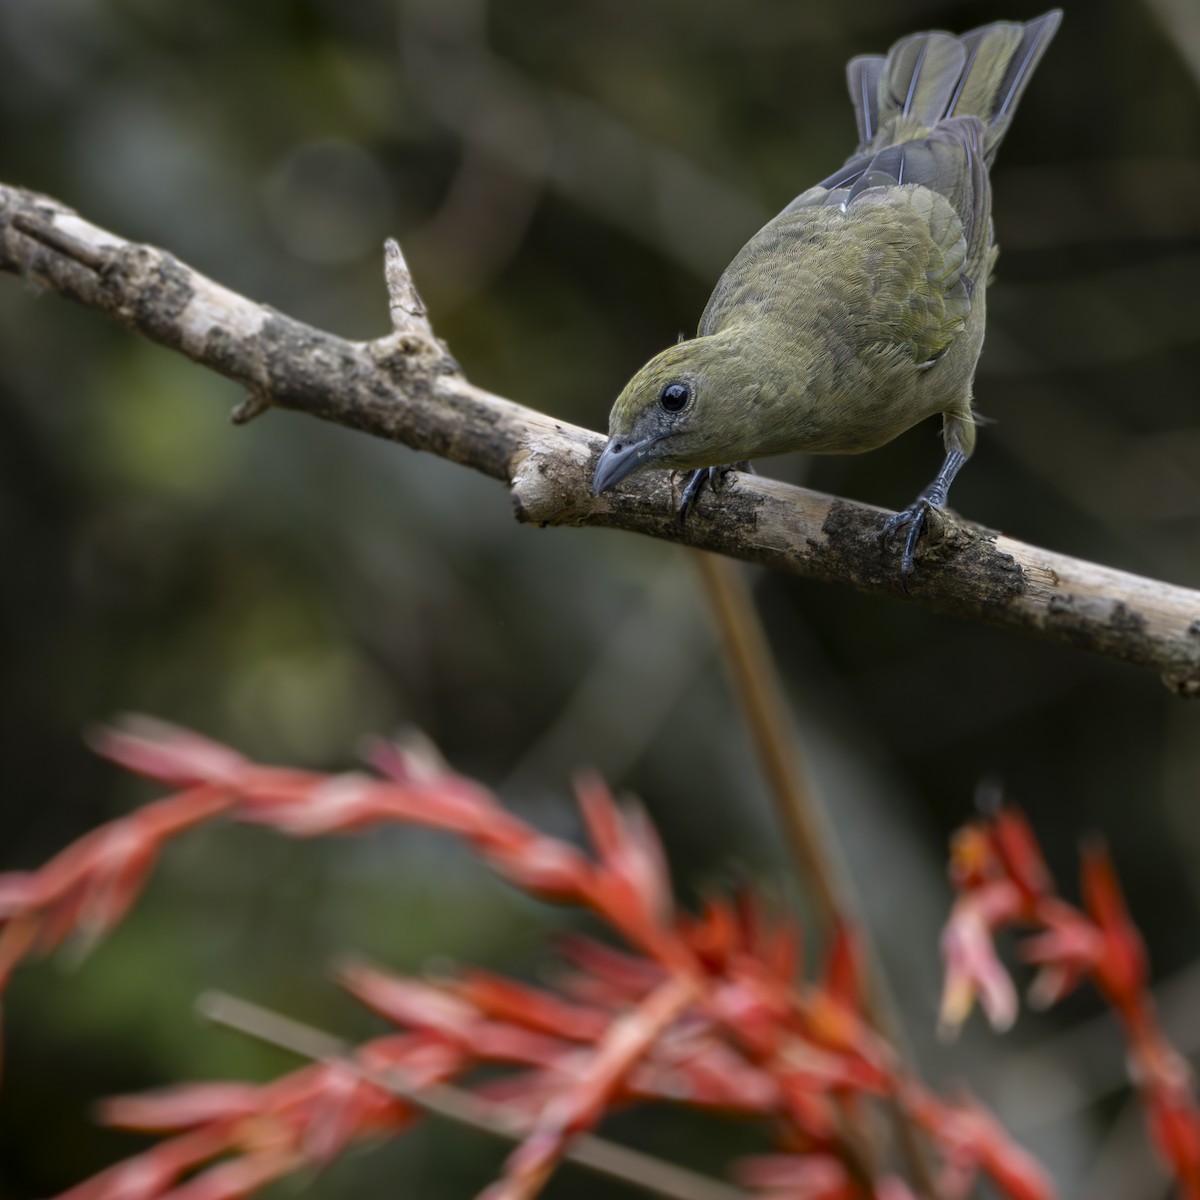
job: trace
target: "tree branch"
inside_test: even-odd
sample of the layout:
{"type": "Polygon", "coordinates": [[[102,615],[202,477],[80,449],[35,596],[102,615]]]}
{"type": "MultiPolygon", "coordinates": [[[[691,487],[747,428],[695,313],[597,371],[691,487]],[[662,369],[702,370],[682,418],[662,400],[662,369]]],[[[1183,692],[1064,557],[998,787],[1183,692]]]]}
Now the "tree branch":
{"type": "Polygon", "coordinates": [[[928,608],[1027,632],[1155,670],[1178,696],[1200,697],[1200,593],[1026,545],[978,526],[949,518],[934,519],[907,593],[901,581],[896,550],[882,540],[885,511],[756,476],[732,475],[719,495],[706,494],[685,525],[678,520],[671,481],[660,472],[633,479],[616,494],[593,499],[589,486],[602,437],[472,386],[433,332],[400,255],[389,249],[388,274],[395,331],[373,342],[351,342],[306,325],[221,287],[157,248],[131,243],[90,224],[51,198],[0,183],[0,268],[114,317],[119,323],[241,383],[251,395],[235,412],[244,421],[271,405],[296,410],[450,459],[506,483],[520,520],[531,523],[605,526],[630,530],[817,578],[920,603],[928,608]]]}

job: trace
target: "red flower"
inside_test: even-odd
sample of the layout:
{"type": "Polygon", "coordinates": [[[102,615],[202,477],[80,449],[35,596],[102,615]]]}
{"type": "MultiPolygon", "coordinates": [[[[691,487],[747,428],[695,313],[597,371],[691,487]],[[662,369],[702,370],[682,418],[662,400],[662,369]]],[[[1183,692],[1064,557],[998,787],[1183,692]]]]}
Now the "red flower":
{"type": "Polygon", "coordinates": [[[1137,1008],[1147,986],[1148,968],[1143,942],[1129,915],[1111,860],[1102,844],[1095,843],[1084,848],[1081,887],[1084,904],[1100,935],[1101,945],[1095,971],[1097,985],[1112,1004],[1128,1016],[1137,1008]]]}
{"type": "Polygon", "coordinates": [[[995,952],[992,936],[995,929],[1019,917],[1025,909],[1026,899],[1019,888],[1007,880],[985,883],[961,895],[955,904],[941,938],[941,948],[945,971],[938,1026],[944,1036],[953,1037],[966,1019],[978,998],[993,1028],[1002,1031],[1008,1029],[1016,1019],[1018,1003],[1014,985],[995,952]]]}

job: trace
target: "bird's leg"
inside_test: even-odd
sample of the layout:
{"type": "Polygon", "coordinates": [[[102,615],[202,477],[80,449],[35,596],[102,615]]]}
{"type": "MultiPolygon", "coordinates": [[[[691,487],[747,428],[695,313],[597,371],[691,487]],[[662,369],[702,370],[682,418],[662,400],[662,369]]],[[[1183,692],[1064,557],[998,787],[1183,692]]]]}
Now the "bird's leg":
{"type": "MultiPolygon", "coordinates": [[[[948,418],[946,426],[946,456],[940,471],[933,481],[909,507],[888,519],[884,527],[884,537],[892,537],[901,529],[907,529],[901,560],[901,575],[907,581],[915,566],[915,548],[930,510],[944,508],[950,486],[970,454],[962,445],[961,429],[964,421],[948,418]]],[[[968,437],[973,440],[973,428],[967,427],[970,431],[968,437]]]]}
{"type": "Polygon", "coordinates": [[[710,489],[716,492],[723,477],[732,469],[748,473],[755,473],[749,461],[744,460],[736,463],[695,469],[687,473],[679,509],[680,524],[685,523],[689,511],[695,504],[705,482],[709,483],[710,489]]]}

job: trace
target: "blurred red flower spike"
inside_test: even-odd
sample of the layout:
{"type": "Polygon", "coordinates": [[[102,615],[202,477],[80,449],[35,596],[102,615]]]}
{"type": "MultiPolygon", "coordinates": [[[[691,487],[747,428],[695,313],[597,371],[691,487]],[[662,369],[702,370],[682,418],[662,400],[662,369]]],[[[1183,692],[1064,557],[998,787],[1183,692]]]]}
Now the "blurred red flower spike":
{"type": "Polygon", "coordinates": [[[843,1089],[853,1092],[881,1095],[889,1091],[893,1084],[892,1073],[888,1066],[876,1060],[883,1056],[842,1051],[798,1038],[786,1042],[779,1054],[780,1066],[798,1078],[807,1080],[810,1086],[820,1090],[843,1089]]]}
{"type": "Polygon", "coordinates": [[[780,1073],[781,1109],[800,1137],[800,1141],[826,1148],[837,1144],[840,1129],[841,1115],[835,1107],[828,1091],[814,1090],[811,1079],[801,1076],[780,1073]]]}
{"type": "Polygon", "coordinates": [[[592,1052],[579,1058],[578,1067],[540,1113],[534,1128],[506,1161],[503,1177],[483,1195],[511,1200],[535,1196],[563,1153],[569,1137],[597,1123],[615,1096],[622,1092],[631,1073],[688,1007],[698,999],[695,982],[686,977],[668,978],[637,1007],[622,1014],[611,1025],[592,1052]]]}
{"type": "Polygon", "coordinates": [[[361,774],[347,773],[309,781],[289,795],[259,791],[245,799],[243,819],[270,826],[293,837],[316,837],[357,831],[385,820],[412,819],[422,810],[419,804],[405,796],[396,794],[397,790],[361,774]]]}
{"type": "Polygon", "coordinates": [[[354,1062],[367,1072],[400,1071],[413,1087],[449,1078],[461,1070],[466,1062],[466,1057],[460,1048],[435,1034],[423,1032],[395,1034],[374,1039],[358,1047],[354,1053],[354,1062]]]}
{"type": "Polygon", "coordinates": [[[1018,1009],[1017,995],[1012,981],[996,954],[991,935],[993,914],[1004,912],[1009,906],[1002,902],[990,902],[990,894],[998,888],[1016,898],[1016,889],[1008,884],[991,884],[984,888],[964,894],[955,904],[941,938],[941,948],[944,965],[944,981],[939,1017],[939,1030],[944,1037],[953,1037],[969,1015],[978,997],[993,1029],[1006,1030],[1014,1023],[1018,1009]]]}
{"type": "Polygon", "coordinates": [[[206,785],[201,785],[144,806],[130,815],[100,826],[68,846],[36,871],[0,875],[0,894],[8,911],[0,913],[0,919],[61,903],[72,890],[90,886],[95,878],[119,870],[122,864],[141,853],[154,852],[168,838],[229,808],[233,802],[228,796],[206,785]]]}
{"type": "Polygon", "coordinates": [[[888,1176],[876,1183],[875,1190],[875,1200],[918,1200],[916,1195],[903,1180],[895,1176],[888,1176]]]}
{"type": "Polygon", "coordinates": [[[1145,1093],[1151,1135],[1159,1152],[1177,1175],[1186,1190],[1182,1194],[1190,1200],[1200,1197],[1200,1114],[1190,1093],[1185,1088],[1175,1090],[1147,1089],[1145,1093]]]}
{"type": "Polygon", "coordinates": [[[1085,977],[1077,971],[1068,969],[1057,963],[1043,965],[1029,985],[1026,995],[1027,1002],[1032,1009],[1044,1011],[1059,1002],[1077,988],[1085,977]]]}
{"type": "Polygon", "coordinates": [[[615,893],[617,881],[631,894],[624,920],[642,927],[660,926],[671,914],[673,906],[669,874],[657,834],[641,808],[631,803],[619,808],[607,787],[596,774],[586,773],[576,779],[576,791],[587,828],[602,870],[598,875],[606,876],[606,892],[615,893]]]}
{"type": "MultiPolygon", "coordinates": [[[[641,809],[620,807],[594,776],[580,781],[579,796],[595,855],[543,834],[506,811],[490,793],[422,753],[387,746],[372,753],[387,782],[363,775],[328,776],[253,765],[213,742],[166,727],[112,734],[111,756],[153,777],[191,784],[188,790],[89,836],[34,875],[0,877],[0,983],[9,964],[73,931],[103,931],[124,913],[167,835],[230,807],[235,817],[306,837],[398,820],[457,833],[484,859],[528,892],[587,905],[642,953],[628,954],[574,937],[567,946],[575,965],[562,989],[583,1003],[479,972],[440,985],[398,978],[361,963],[342,970],[345,987],[378,1013],[409,1030],[361,1046],[349,1062],[326,1062],[260,1088],[206,1085],[111,1101],[106,1115],[124,1124],[186,1132],[80,1190],[73,1200],[238,1200],[298,1166],[324,1162],[370,1134],[397,1131],[416,1118],[415,1108],[387,1092],[373,1072],[395,1070],[397,1081],[415,1087],[493,1062],[519,1067],[478,1090],[502,1099],[507,1113],[528,1121],[528,1138],[491,1194],[509,1200],[533,1196],[556,1166],[571,1137],[629,1100],[660,1097],[718,1109],[776,1116],[785,1148],[808,1155],[762,1186],[779,1199],[913,1200],[902,1181],[885,1178],[869,1193],[841,1168],[847,1128],[874,1107],[870,1095],[891,1094],[926,1127],[958,1183],[985,1171],[1009,1200],[1044,1200],[1052,1194],[1039,1170],[983,1111],[912,1101],[910,1084],[896,1079],[890,1050],[862,1020],[863,978],[850,931],[835,931],[820,984],[798,985],[799,945],[795,930],[752,891],[709,904],[697,920],[676,915],[661,845],[641,809]]],[[[978,997],[998,1027],[1015,1018],[1016,996],[991,942],[995,930],[1019,920],[1041,924],[1029,954],[1062,989],[1066,963],[1107,962],[1114,994],[1131,995],[1140,948],[1106,859],[1084,867],[1089,919],[1053,899],[1041,855],[1022,816],[1014,811],[973,826],[956,839],[956,881],[962,892],[945,931],[946,972],[945,1025],[957,1028],[978,997]]],[[[1157,1031],[1145,1002],[1138,1025],[1125,1014],[1143,1090],[1153,1095],[1159,1144],[1183,1176],[1200,1157],[1194,1107],[1167,1066],[1152,1066],[1157,1031]]]]}
{"type": "Polygon", "coordinates": [[[0,921],[7,921],[19,916],[38,906],[42,900],[40,882],[41,872],[14,872],[0,874],[0,921]]]}
{"type": "Polygon", "coordinates": [[[734,1172],[735,1180],[745,1188],[765,1192],[771,1197],[780,1200],[861,1200],[862,1193],[850,1178],[843,1164],[831,1155],[816,1153],[807,1155],[770,1155],[751,1157],[739,1161],[734,1172]]]}
{"type": "Polygon", "coordinates": [[[468,1002],[430,984],[392,975],[360,962],[349,961],[340,965],[336,972],[337,981],[362,1003],[387,1020],[401,1026],[439,1032],[455,1040],[469,1040],[473,1026],[481,1019],[476,1009],[468,1002]]]}
{"type": "Polygon", "coordinates": [[[15,919],[9,919],[0,929],[0,993],[6,987],[11,973],[24,957],[32,950],[36,943],[39,923],[32,917],[23,916],[15,919]]]}
{"type": "Polygon", "coordinates": [[[382,775],[397,783],[410,784],[416,776],[412,759],[402,748],[387,740],[372,737],[366,742],[361,755],[366,762],[382,775]]]}
{"type": "Polygon", "coordinates": [[[743,1187],[762,1193],[762,1200],[917,1200],[916,1196],[904,1181],[895,1176],[888,1176],[876,1181],[869,1194],[850,1178],[840,1161],[827,1154],[811,1154],[800,1156],[765,1156],[743,1160],[735,1171],[735,1178],[743,1187]]]}
{"type": "Polygon", "coordinates": [[[738,925],[738,948],[771,970],[771,954],[775,947],[777,932],[783,922],[777,918],[767,897],[761,890],[749,885],[743,885],[733,892],[733,905],[738,925]]]}
{"type": "Polygon", "coordinates": [[[101,755],[133,772],[173,786],[187,787],[202,783],[235,784],[249,764],[243,756],[230,748],[188,730],[144,716],[133,715],[124,719],[122,726],[101,728],[90,739],[94,749],[101,755]]]}
{"type": "Polygon", "coordinates": [[[516,887],[547,900],[593,904],[598,891],[595,868],[583,855],[565,843],[536,834],[525,828],[519,840],[514,838],[503,841],[478,839],[481,852],[492,867],[516,887]]]}
{"type": "Polygon", "coordinates": [[[330,1062],[321,1067],[320,1085],[308,1106],[300,1148],[306,1160],[325,1166],[342,1153],[349,1144],[388,1129],[398,1129],[408,1124],[412,1116],[409,1106],[378,1086],[364,1079],[343,1062],[330,1062]]]}
{"type": "Polygon", "coordinates": [[[157,840],[139,837],[136,829],[125,823],[124,829],[114,829],[100,850],[95,867],[82,891],[81,900],[73,917],[74,931],[82,949],[89,949],[120,922],[136,900],[157,861],[160,844],[157,840]]]}
{"type": "Polygon", "coordinates": [[[1130,916],[1110,857],[1102,844],[1096,843],[1084,847],[1081,879],[1081,887],[1084,906],[1098,927],[1102,939],[1100,953],[1094,969],[1098,985],[1114,1005],[1127,1012],[1138,1006],[1148,980],[1148,963],[1142,939],[1130,916]]]}
{"type": "Polygon", "coordinates": [[[541,835],[504,809],[489,792],[467,779],[446,774],[433,781],[406,785],[379,785],[387,795],[384,805],[385,815],[392,820],[399,819],[461,835],[471,839],[488,855],[501,846],[520,847],[531,841],[542,839],[541,835]]]}
{"type": "Polygon", "coordinates": [[[1039,918],[1045,928],[1045,932],[1026,938],[1017,949],[1021,958],[1042,968],[1030,988],[1030,1000],[1035,1006],[1044,1008],[1069,994],[1099,966],[1104,950],[1104,940],[1100,930],[1078,910],[1060,900],[1047,899],[1039,907],[1039,918]]]}
{"type": "Polygon", "coordinates": [[[976,1174],[981,1171],[988,1175],[999,1191],[1010,1200],[1055,1200],[1057,1193],[1046,1172],[1007,1132],[992,1114],[972,1099],[955,1104],[945,1103],[918,1085],[905,1087],[902,1098],[905,1108],[934,1141],[946,1163],[942,1192],[948,1198],[971,1194],[976,1174]]]}
{"type": "Polygon", "coordinates": [[[874,1090],[885,1090],[894,1073],[896,1057],[890,1046],[874,1033],[855,1011],[820,988],[811,988],[806,993],[801,1011],[804,1031],[816,1044],[858,1061],[852,1072],[864,1086],[874,1090]]]}
{"type": "Polygon", "coordinates": [[[1054,893],[1053,883],[1032,827],[1022,812],[1014,806],[1006,805],[998,810],[992,822],[992,836],[996,853],[1008,877],[1031,902],[1054,893]]]}
{"type": "Polygon", "coordinates": [[[636,1001],[661,982],[665,974],[661,966],[651,960],[616,949],[586,936],[572,933],[560,936],[557,941],[560,953],[578,968],[581,974],[569,976],[562,984],[564,990],[591,1003],[602,1003],[607,1007],[636,1001]]]}
{"type": "Polygon", "coordinates": [[[731,903],[723,899],[711,898],[706,902],[702,912],[697,918],[682,913],[676,922],[680,935],[706,969],[717,974],[724,969],[731,955],[741,948],[741,930],[731,903]]]}
{"type": "Polygon", "coordinates": [[[516,983],[483,971],[469,971],[463,976],[448,983],[447,988],[452,994],[464,1000],[486,1015],[514,1023],[530,1029],[575,1041],[590,1043],[600,1038],[611,1023],[611,1016],[604,1011],[572,1003],[544,990],[516,983]]]}
{"type": "MultiPolygon", "coordinates": [[[[143,806],[130,815],[112,824],[131,823],[138,827],[142,834],[160,845],[178,834],[235,808],[236,801],[227,788],[206,784],[200,784],[143,806]]],[[[105,826],[95,832],[100,833],[110,826],[105,826]]]]}
{"type": "Polygon", "coordinates": [[[1084,907],[1097,925],[1103,928],[1113,928],[1130,923],[1130,918],[1121,888],[1105,844],[1098,839],[1092,838],[1082,847],[1081,892],[1084,907]]]}
{"type": "Polygon", "coordinates": [[[576,796],[581,809],[590,839],[598,857],[603,860],[610,856],[619,857],[623,851],[628,836],[623,826],[621,812],[614,797],[600,776],[592,771],[578,773],[574,781],[576,796]]]}
{"type": "Polygon", "coordinates": [[[739,1044],[750,1049],[755,1057],[774,1055],[780,1046],[795,1036],[798,1023],[795,1018],[795,998],[790,991],[779,987],[775,981],[754,970],[752,963],[742,965],[749,967],[712,983],[705,1009],[731,1033],[739,1044]]]}
{"type": "MultiPolygon", "coordinates": [[[[305,1164],[302,1155],[279,1150],[272,1150],[238,1157],[209,1168],[162,1195],[162,1200],[244,1200],[272,1182],[305,1164]]],[[[112,1196],[105,1200],[126,1200],[125,1196],[112,1196]]]]}
{"type": "Polygon", "coordinates": [[[473,1094],[486,1103],[503,1106],[516,1127],[531,1128],[537,1116],[561,1087],[561,1076],[557,1071],[535,1070],[512,1072],[480,1082],[473,1090],[473,1094]]]}
{"type": "Polygon", "coordinates": [[[1057,1193],[1051,1180],[1039,1163],[1014,1141],[991,1113],[973,1102],[960,1112],[963,1118],[965,1139],[972,1155],[1000,1192],[1011,1200],[1054,1200],[1057,1193]]]}
{"type": "Polygon", "coordinates": [[[767,1114],[778,1107],[781,1093],[777,1083],[768,1071],[752,1064],[735,1049],[717,1038],[711,1030],[703,1026],[692,1030],[680,1029],[665,1036],[655,1048],[652,1061],[642,1064],[632,1077],[636,1095],[652,1095],[722,1111],[757,1114],[767,1114]]]}
{"type": "Polygon", "coordinates": [[[380,773],[401,784],[422,786],[433,784],[446,777],[457,778],[434,744],[426,735],[415,729],[409,729],[401,740],[370,739],[366,744],[364,758],[380,773]]]}
{"type": "Polygon", "coordinates": [[[86,951],[122,919],[140,893],[165,840],[181,830],[204,821],[230,807],[232,800],[226,795],[204,784],[145,806],[131,815],[97,828],[66,848],[37,871],[0,876],[0,989],[13,969],[28,953],[48,954],[73,935],[86,951]]]}
{"type": "Polygon", "coordinates": [[[956,890],[963,891],[981,886],[996,876],[998,864],[995,854],[990,824],[982,821],[977,821],[968,824],[957,830],[951,838],[948,871],[951,882],[956,890]]]}
{"type": "Polygon", "coordinates": [[[736,891],[731,901],[720,898],[709,900],[703,920],[713,927],[706,931],[693,927],[689,932],[689,938],[697,952],[707,959],[714,968],[722,968],[729,960],[738,955],[752,959],[756,965],[782,983],[793,983],[800,968],[801,937],[798,928],[788,920],[773,913],[766,897],[751,887],[742,887],[736,891]],[[704,938],[703,946],[698,938],[704,938]]]}
{"type": "Polygon", "coordinates": [[[479,1062],[508,1063],[570,1072],[572,1055],[582,1052],[578,1044],[547,1034],[499,1021],[481,1021],[473,1031],[469,1043],[464,1043],[464,1048],[479,1062]]]}
{"type": "Polygon", "coordinates": [[[340,971],[339,980],[353,995],[384,1018],[404,1027],[445,1039],[456,1047],[460,1055],[487,1062],[508,1062],[546,1066],[559,1062],[564,1052],[564,1043],[559,1038],[503,1021],[489,1020],[463,995],[456,995],[453,984],[444,987],[397,977],[360,965],[352,965],[340,971]]]}
{"type": "Polygon", "coordinates": [[[220,1120],[234,1120],[257,1113],[262,1103],[261,1090],[257,1086],[237,1083],[218,1082],[173,1086],[140,1094],[107,1098],[97,1105],[98,1119],[104,1124],[125,1129],[157,1133],[180,1132],[220,1120]]]}
{"type": "Polygon", "coordinates": [[[96,1175],[59,1196],[56,1200],[157,1200],[169,1194],[175,1182],[187,1172],[229,1149],[231,1145],[229,1126],[209,1126],[165,1141],[96,1175]]]}
{"type": "MultiPolygon", "coordinates": [[[[78,920],[87,895],[87,885],[89,881],[85,879],[63,891],[54,901],[31,913],[28,919],[30,928],[34,934],[31,944],[26,947],[26,952],[42,956],[51,954],[66,942],[77,928],[78,920]]],[[[83,936],[83,944],[86,950],[98,940],[94,927],[90,936],[83,936]]]]}
{"type": "Polygon", "coordinates": [[[782,919],[772,929],[760,952],[762,962],[780,983],[787,983],[795,980],[800,972],[802,961],[802,939],[799,929],[782,919]]]}
{"type": "Polygon", "coordinates": [[[852,1011],[861,1012],[864,999],[864,977],[861,940],[856,930],[841,920],[834,924],[831,941],[826,956],[823,974],[823,987],[831,998],[852,1011]]]}

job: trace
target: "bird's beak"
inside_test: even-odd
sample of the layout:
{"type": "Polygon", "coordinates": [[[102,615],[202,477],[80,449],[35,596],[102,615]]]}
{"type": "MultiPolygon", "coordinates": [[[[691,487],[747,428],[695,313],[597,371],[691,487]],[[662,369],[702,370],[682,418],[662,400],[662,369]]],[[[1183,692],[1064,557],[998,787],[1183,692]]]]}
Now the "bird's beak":
{"type": "Polygon", "coordinates": [[[646,438],[639,441],[627,441],[614,436],[609,440],[598,461],[593,481],[593,494],[598,495],[612,488],[621,480],[644,464],[645,455],[657,438],[646,438]]]}

